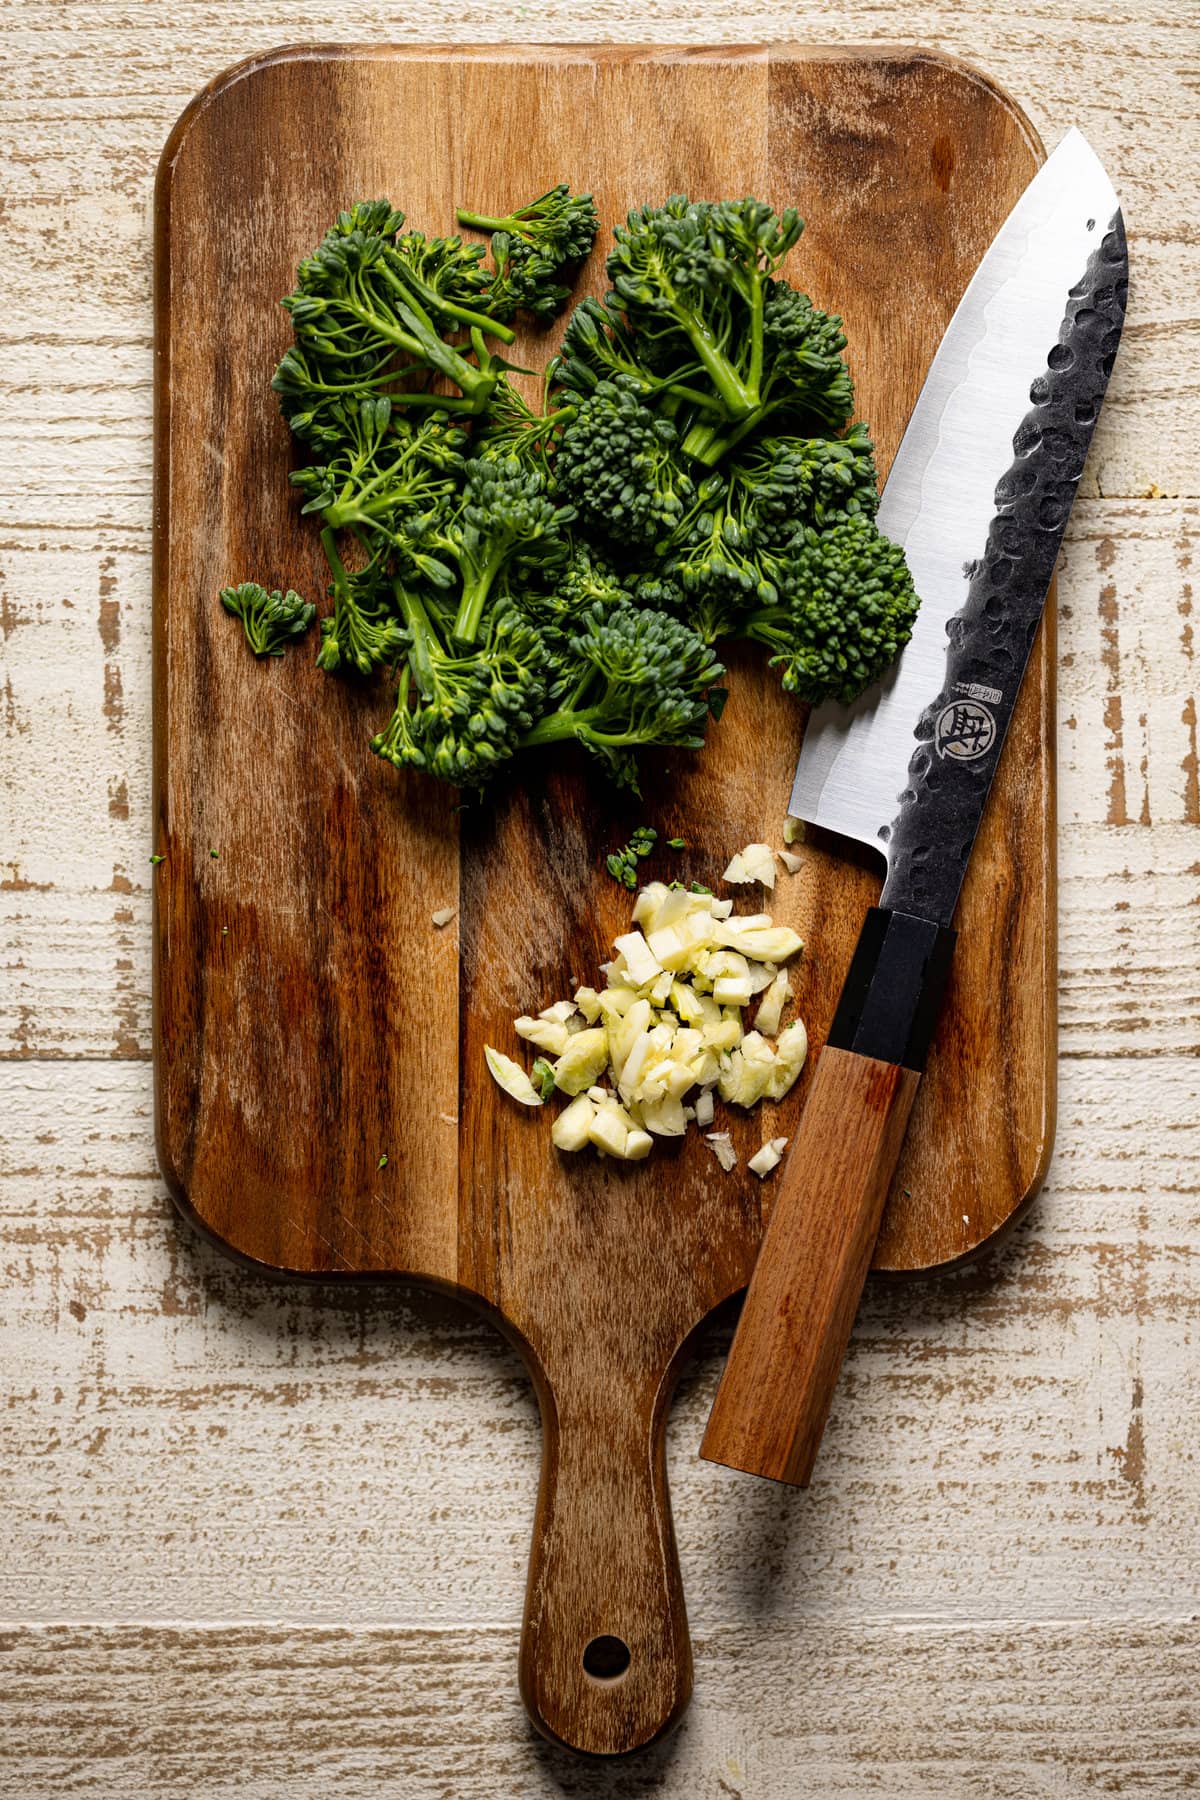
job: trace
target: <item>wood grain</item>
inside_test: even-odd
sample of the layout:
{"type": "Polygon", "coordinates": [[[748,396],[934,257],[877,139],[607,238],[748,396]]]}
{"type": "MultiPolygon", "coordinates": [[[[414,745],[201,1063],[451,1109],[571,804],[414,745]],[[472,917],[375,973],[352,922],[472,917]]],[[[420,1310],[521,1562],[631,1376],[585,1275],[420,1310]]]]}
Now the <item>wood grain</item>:
{"type": "MultiPolygon", "coordinates": [[[[690,1692],[686,1628],[663,1469],[666,1406],[685,1343],[710,1310],[745,1284],[762,1226],[762,1195],[748,1172],[723,1183],[698,1135],[633,1171],[549,1156],[543,1121],[513,1109],[481,1074],[484,1043],[509,1043],[514,1014],[586,981],[624,921],[628,899],[604,877],[598,845],[627,836],[632,809],[577,760],[508,788],[458,821],[453,794],[415,776],[399,784],[366,747],[372,693],[328,682],[302,657],[261,672],[206,595],[249,575],[319,593],[317,552],[285,484],[291,449],[262,383],[286,342],[286,319],[271,304],[324,221],[356,195],[390,192],[417,222],[449,219],[456,197],[487,213],[555,171],[595,193],[606,228],[643,195],[717,191],[801,200],[813,221],[797,271],[819,299],[844,295],[865,410],[886,467],[938,339],[975,264],[1035,165],[1031,129],[992,88],[935,57],[837,55],[749,50],[289,52],[245,66],[213,86],[180,122],[164,154],[158,194],[157,385],[160,519],[156,542],[158,1119],[163,1171],[189,1216],[242,1257],[295,1273],[405,1275],[475,1296],[523,1350],[541,1397],[546,1446],[527,1601],[521,1682],[534,1719],[548,1735],[598,1754],[633,1749],[676,1722],[690,1692]],[[330,84],[350,128],[316,167],[306,121],[330,84]],[[593,1680],[583,1662],[596,1636],[615,1636],[633,1655],[619,1680],[593,1680]],[[456,938],[425,923],[434,905],[457,904],[456,938]],[[241,272],[238,307],[216,312],[232,268],[241,272]],[[907,303],[892,304],[890,271],[905,258],[907,303]]],[[[964,894],[957,971],[883,1233],[883,1265],[925,1270],[975,1251],[1029,1199],[1049,1157],[1053,1056],[1052,674],[1042,634],[964,894]],[[1006,1036],[988,1029],[998,993],[1005,997],[1006,1036]]],[[[718,742],[650,768],[639,814],[698,843],[687,873],[713,884],[734,846],[778,836],[803,719],[760,662],[738,653],[718,742]]],[[[809,941],[796,1003],[820,1044],[875,876],[814,845],[774,909],[809,941]]],[[[517,341],[513,359],[538,366],[558,339],[544,332],[517,341]]],[[[733,1125],[743,1159],[766,1128],[757,1117],[733,1125]]],[[[801,1092],[779,1107],[768,1133],[792,1134],[801,1092]]]]}
{"type": "MultiPolygon", "coordinates": [[[[540,1444],[519,1362],[459,1309],[396,1289],[271,1284],[179,1231],[154,1164],[150,1073],[150,192],[161,141],[190,94],[236,56],[292,38],[631,37],[648,29],[620,0],[555,0],[525,16],[488,0],[450,18],[440,0],[413,0],[402,21],[375,0],[179,7],[159,14],[15,0],[6,13],[4,352],[0,365],[0,1234],[5,1275],[0,1471],[5,1497],[0,1787],[15,1794],[275,1796],[327,1787],[345,1795],[635,1794],[785,1800],[811,1786],[831,1796],[1181,1794],[1196,1778],[1195,1627],[1178,1616],[1200,1581],[1194,1460],[1197,1276],[1195,1057],[1200,1051],[1192,587],[1196,539],[1198,119],[1193,8],[1172,0],[1145,16],[1051,0],[1021,19],[973,0],[792,15],[792,29],[845,40],[917,38],[975,60],[1022,98],[1050,145],[1074,121],[1098,147],[1128,206],[1136,265],[1134,312],[1059,569],[1060,1132],[1043,1196],[998,1263],[910,1291],[869,1284],[813,1491],[799,1497],[695,1460],[727,1332],[711,1337],[674,1410],[668,1460],[696,1639],[697,1696],[682,1733],[622,1770],[570,1768],[523,1732],[511,1666],[540,1444]]],[[[720,0],[661,0],[653,32],[676,42],[771,35],[779,13],[720,0]]]]}

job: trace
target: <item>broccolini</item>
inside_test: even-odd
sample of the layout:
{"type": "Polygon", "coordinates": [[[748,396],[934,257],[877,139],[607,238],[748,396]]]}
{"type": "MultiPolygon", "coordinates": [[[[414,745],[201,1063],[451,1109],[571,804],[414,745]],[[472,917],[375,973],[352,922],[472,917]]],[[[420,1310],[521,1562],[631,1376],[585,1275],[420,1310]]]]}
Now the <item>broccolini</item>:
{"type": "MultiPolygon", "coordinates": [[[[515,319],[551,320],[569,296],[571,268],[590,252],[598,224],[594,201],[561,185],[499,217],[460,209],[458,224],[490,234],[490,247],[403,229],[405,216],[383,199],[350,207],[299,267],[296,290],[284,300],[295,337],[272,380],[285,417],[309,459],[291,478],[320,527],[332,604],[321,622],[320,667],[364,679],[392,674],[394,714],[371,741],[381,758],[473,788],[488,782],[509,758],[575,740],[620,784],[637,789],[637,751],[656,745],[698,749],[725,699],[716,645],[733,636],[761,644],[785,688],[805,700],[852,699],[887,667],[906,642],[918,606],[902,551],[877,532],[873,443],[854,411],[841,319],[821,311],[780,273],[803,228],[797,213],[755,200],[695,202],[681,196],[630,213],[606,261],[612,292],[577,305],[535,405],[509,376],[515,319]]],[[[312,607],[247,583],[221,593],[258,654],[275,653],[311,624],[312,607]]]]}

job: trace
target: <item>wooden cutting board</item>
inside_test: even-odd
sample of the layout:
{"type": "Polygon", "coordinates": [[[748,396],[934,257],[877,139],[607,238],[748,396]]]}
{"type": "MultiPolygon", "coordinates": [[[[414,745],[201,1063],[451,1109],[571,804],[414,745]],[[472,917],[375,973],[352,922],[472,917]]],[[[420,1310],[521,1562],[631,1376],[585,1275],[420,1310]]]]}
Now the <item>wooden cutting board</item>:
{"type": "MultiPolygon", "coordinates": [[[[754,839],[778,844],[804,716],[756,659],[732,654],[731,700],[704,753],[649,764],[644,802],[633,805],[575,760],[460,815],[453,792],[422,777],[398,778],[367,746],[391,699],[321,675],[309,649],[260,666],[216,603],[220,586],[247,577],[321,596],[320,547],[286,481],[293,451],[267,383],[290,332],[277,300],[340,206],[386,194],[426,231],[450,230],[455,201],[498,212],[561,178],[595,192],[607,230],[631,205],[677,192],[794,202],[811,222],[790,264],[794,280],[846,316],[860,401],[887,467],[935,346],[978,259],[1041,156],[1020,110],[973,70],[909,50],[330,47],[284,50],[244,64],[213,83],[180,120],[163,155],[157,198],[156,799],[156,1019],[158,1132],[163,1171],[182,1209],[237,1257],[300,1276],[402,1278],[472,1297],[522,1349],[541,1400],[545,1446],[520,1663],[522,1694],[539,1729],[575,1748],[611,1755],[646,1743],[678,1720],[691,1692],[690,1651],[663,1464],[666,1406],[690,1337],[712,1308],[746,1284],[772,1191],[744,1170],[762,1137],[792,1131],[802,1095],[730,1124],[742,1166],[723,1176],[698,1133],[631,1168],[552,1152],[548,1119],[513,1106],[483,1073],[483,1043],[514,1049],[511,1020],[593,980],[630,901],[603,873],[603,856],[643,819],[695,846],[644,868],[715,883],[731,851],[754,839]],[[430,913],[454,905],[455,923],[436,931],[430,913]]],[[[961,943],[951,990],[875,1260],[884,1271],[925,1271],[959,1262],[993,1238],[1035,1191],[1050,1152],[1054,1098],[1053,605],[1034,654],[960,909],[961,943]]],[[[828,845],[806,845],[801,873],[780,879],[771,909],[805,936],[799,1006],[819,1047],[876,873],[828,845]]],[[[539,366],[557,345],[558,329],[519,340],[513,357],[539,366]]],[[[586,279],[604,289],[599,254],[586,279]]]]}

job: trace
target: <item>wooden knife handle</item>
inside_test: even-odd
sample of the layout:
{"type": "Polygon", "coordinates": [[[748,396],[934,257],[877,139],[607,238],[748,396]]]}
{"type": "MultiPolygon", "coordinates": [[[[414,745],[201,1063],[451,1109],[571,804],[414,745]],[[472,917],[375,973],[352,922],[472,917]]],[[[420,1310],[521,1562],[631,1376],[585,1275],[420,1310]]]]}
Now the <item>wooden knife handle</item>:
{"type": "Polygon", "coordinates": [[[808,1485],[920,1077],[915,1071],[827,1046],[820,1056],[798,1134],[791,1144],[733,1344],[699,1452],[704,1459],[800,1486],[808,1485]]]}
{"type": "Polygon", "coordinates": [[[576,1751],[598,1756],[621,1755],[644,1747],[674,1727],[686,1709],[693,1687],[691,1648],[666,1477],[665,1425],[676,1368],[642,1379],[632,1367],[622,1368],[620,1301],[613,1295],[611,1345],[606,1322],[599,1318],[553,1386],[535,1370],[543,1420],[543,1458],[518,1669],[522,1699],[541,1734],[576,1751]]]}
{"type": "Polygon", "coordinates": [[[827,1043],[819,1058],[800,1125],[787,1154],[742,1313],[699,1453],[704,1459],[804,1487],[810,1479],[935,1022],[954,941],[953,931],[903,914],[872,908],[861,936],[827,1043]]]}

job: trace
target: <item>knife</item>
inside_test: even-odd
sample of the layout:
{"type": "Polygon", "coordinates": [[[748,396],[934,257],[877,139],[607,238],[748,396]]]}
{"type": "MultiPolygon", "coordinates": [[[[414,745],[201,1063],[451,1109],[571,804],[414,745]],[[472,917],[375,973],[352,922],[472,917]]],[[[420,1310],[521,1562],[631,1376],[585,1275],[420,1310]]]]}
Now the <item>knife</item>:
{"type": "Polygon", "coordinates": [[[789,807],[790,814],[873,847],[887,862],[880,902],[866,917],[782,1177],[700,1451],[704,1459],[805,1487],[811,1474],[936,1020],[954,945],[953,916],[1118,346],[1127,298],[1127,249],[1121,209],[1107,175],[1082,134],[1073,128],[1038,172],[998,233],[968,287],[933,360],[880,500],[878,526],[905,549],[921,604],[911,640],[887,678],[848,708],[826,703],[810,716],[789,807]]]}

